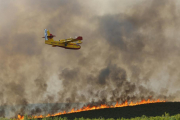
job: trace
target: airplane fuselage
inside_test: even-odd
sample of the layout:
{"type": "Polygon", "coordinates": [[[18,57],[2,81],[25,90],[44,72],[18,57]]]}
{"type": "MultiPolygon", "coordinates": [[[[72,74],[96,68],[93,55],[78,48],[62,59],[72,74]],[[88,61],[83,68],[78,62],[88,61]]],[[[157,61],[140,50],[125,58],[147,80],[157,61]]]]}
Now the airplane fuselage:
{"type": "Polygon", "coordinates": [[[67,40],[53,41],[49,40],[45,40],[45,44],[52,45],[52,47],[62,47],[68,49],[79,49],[82,47],[79,45],[77,45],[83,43],[81,41],[73,42],[65,43],[63,42],[67,40]]]}
{"type": "Polygon", "coordinates": [[[79,36],[75,38],[64,39],[57,41],[56,41],[52,38],[56,36],[51,34],[50,34],[49,30],[45,29],[44,32],[44,37],[42,38],[45,38],[45,44],[52,45],[52,47],[62,47],[66,49],[79,49],[82,47],[78,44],[80,44],[83,42],[80,40],[83,40],[83,37],[81,36],[79,36]]]}

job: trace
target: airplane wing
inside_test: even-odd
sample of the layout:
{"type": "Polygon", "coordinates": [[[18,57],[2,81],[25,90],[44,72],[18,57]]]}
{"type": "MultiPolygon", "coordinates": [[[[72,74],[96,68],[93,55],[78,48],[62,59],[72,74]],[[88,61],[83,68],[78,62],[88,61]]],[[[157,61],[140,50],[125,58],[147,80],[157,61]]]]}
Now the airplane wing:
{"type": "Polygon", "coordinates": [[[81,40],[83,40],[82,36],[78,36],[77,38],[73,38],[62,40],[61,39],[61,43],[66,43],[73,42],[81,40]]]}

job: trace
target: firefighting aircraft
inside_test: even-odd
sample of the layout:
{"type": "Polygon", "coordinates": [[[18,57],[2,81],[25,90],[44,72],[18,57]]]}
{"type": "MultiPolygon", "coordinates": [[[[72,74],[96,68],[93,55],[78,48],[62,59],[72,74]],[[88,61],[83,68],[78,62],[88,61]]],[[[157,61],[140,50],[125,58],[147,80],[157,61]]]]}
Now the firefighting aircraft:
{"type": "Polygon", "coordinates": [[[80,49],[81,47],[79,44],[83,43],[80,41],[83,40],[82,36],[79,36],[75,38],[63,39],[58,41],[54,41],[53,38],[54,37],[56,36],[51,34],[50,34],[49,30],[45,29],[44,32],[44,37],[42,38],[45,38],[45,44],[52,45],[52,47],[62,47],[66,49],[80,49]]]}

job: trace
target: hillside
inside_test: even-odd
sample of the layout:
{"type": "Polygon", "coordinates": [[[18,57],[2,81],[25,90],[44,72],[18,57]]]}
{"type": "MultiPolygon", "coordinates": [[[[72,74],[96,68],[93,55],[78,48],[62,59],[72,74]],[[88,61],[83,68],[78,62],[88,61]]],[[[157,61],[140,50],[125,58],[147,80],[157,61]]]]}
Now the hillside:
{"type": "Polygon", "coordinates": [[[165,112],[171,114],[169,115],[174,115],[180,113],[180,102],[168,102],[164,103],[156,103],[148,104],[133,106],[124,107],[116,108],[108,108],[96,110],[87,111],[83,111],[83,112],[67,114],[58,116],[59,117],[67,117],[68,119],[81,118],[81,117],[86,118],[101,118],[99,117],[108,118],[116,118],[114,119],[121,118],[126,118],[139,117],[143,115],[150,116],[162,116],[165,112]]]}

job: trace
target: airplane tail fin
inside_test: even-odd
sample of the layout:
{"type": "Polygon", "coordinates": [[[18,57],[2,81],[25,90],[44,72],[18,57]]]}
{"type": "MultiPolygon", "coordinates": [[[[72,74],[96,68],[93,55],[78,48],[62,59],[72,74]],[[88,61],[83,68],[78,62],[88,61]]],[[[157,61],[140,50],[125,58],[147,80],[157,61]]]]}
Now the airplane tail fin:
{"type": "Polygon", "coordinates": [[[44,40],[53,40],[53,37],[55,37],[55,35],[50,34],[49,30],[45,29],[44,30],[44,37],[42,37],[46,39],[44,40]]]}
{"type": "Polygon", "coordinates": [[[79,36],[75,39],[79,40],[83,40],[83,37],[81,36],[79,36]]]}

